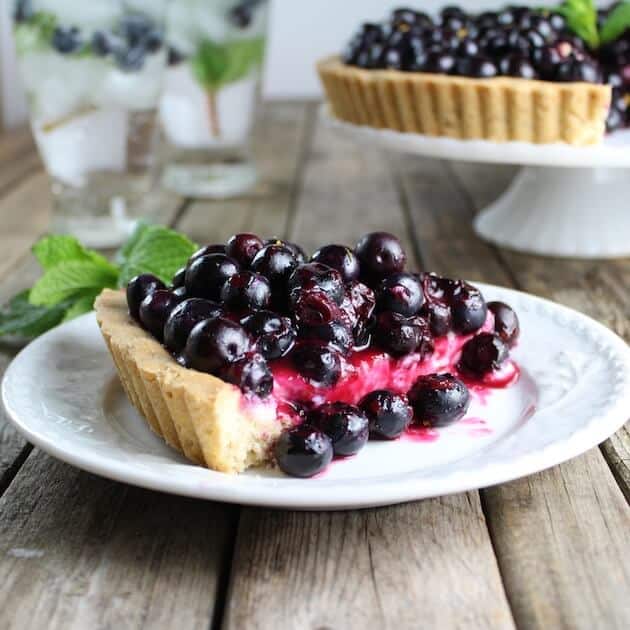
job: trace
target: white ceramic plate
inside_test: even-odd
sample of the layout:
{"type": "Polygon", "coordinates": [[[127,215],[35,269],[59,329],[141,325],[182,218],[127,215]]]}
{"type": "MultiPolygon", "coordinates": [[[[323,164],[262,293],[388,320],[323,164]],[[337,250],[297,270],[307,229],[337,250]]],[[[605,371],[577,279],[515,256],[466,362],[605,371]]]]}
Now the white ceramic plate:
{"type": "Polygon", "coordinates": [[[207,499],[297,509],[345,509],[389,504],[462,491],[504,482],[551,466],[575,456],[600,443],[623,424],[630,408],[630,351],[626,343],[603,326],[581,314],[533,296],[502,288],[480,285],[487,299],[498,299],[511,303],[521,318],[522,338],[513,355],[523,370],[519,382],[511,388],[496,391],[486,400],[476,399],[465,419],[420,441],[371,442],[356,457],[336,462],[322,477],[307,480],[293,479],[273,470],[252,470],[234,477],[192,465],[156,437],[126,399],[92,313],[50,331],[26,347],[8,368],[2,386],[2,400],[15,426],[31,442],[60,459],[94,473],[144,487],[207,499]]]}
{"type": "Polygon", "coordinates": [[[437,158],[473,162],[562,167],[591,167],[630,168],[630,130],[622,130],[606,136],[602,144],[583,147],[577,147],[565,143],[537,144],[522,142],[494,142],[483,140],[462,140],[375,128],[341,121],[332,115],[327,104],[321,107],[321,115],[327,124],[358,141],[391,150],[437,158]]]}

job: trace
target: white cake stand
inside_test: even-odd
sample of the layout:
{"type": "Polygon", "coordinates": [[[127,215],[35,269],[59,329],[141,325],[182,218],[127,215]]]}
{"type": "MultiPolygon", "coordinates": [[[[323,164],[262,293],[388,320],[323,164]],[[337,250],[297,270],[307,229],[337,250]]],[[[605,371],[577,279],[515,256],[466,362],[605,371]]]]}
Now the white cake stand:
{"type": "Polygon", "coordinates": [[[479,236],[498,245],[525,252],[555,256],[587,258],[607,258],[630,256],[630,130],[615,133],[607,137],[601,145],[590,147],[575,147],[564,144],[540,145],[518,142],[500,143],[472,140],[465,141],[384,130],[350,124],[334,118],[325,105],[321,115],[333,127],[359,141],[391,150],[443,159],[488,163],[515,164],[524,166],[514,179],[505,193],[476,217],[474,227],[479,236]]]}

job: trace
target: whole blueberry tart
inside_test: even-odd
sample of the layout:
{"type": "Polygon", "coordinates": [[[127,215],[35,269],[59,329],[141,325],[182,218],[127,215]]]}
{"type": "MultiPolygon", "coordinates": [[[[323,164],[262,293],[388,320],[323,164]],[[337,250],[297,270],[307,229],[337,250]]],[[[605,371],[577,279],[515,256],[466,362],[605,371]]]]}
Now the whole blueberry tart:
{"type": "Polygon", "coordinates": [[[380,231],[365,235],[354,247],[336,244],[324,245],[309,258],[297,244],[276,239],[264,240],[253,234],[236,234],[225,244],[208,245],[199,250],[168,284],[147,273],[130,280],[126,292],[105,290],[96,301],[97,320],[130,401],[158,435],[192,461],[218,471],[235,473],[263,463],[275,462],[288,474],[307,478],[323,470],[333,458],[357,454],[369,439],[393,440],[410,431],[443,427],[464,418],[474,393],[512,384],[518,377],[518,368],[508,356],[520,333],[517,314],[505,303],[486,302],[479,289],[468,283],[425,272],[413,273],[405,270],[406,255],[398,238],[380,231]]]}
{"type": "Polygon", "coordinates": [[[517,6],[473,15],[456,6],[445,7],[436,17],[408,8],[396,9],[385,23],[364,23],[341,55],[324,59],[317,66],[332,113],[340,120],[376,128],[463,139],[483,139],[497,142],[520,141],[539,144],[561,142],[579,146],[600,143],[605,133],[630,124],[630,28],[630,6],[627,1],[597,12],[591,0],[571,0],[554,11],[517,6]]]}

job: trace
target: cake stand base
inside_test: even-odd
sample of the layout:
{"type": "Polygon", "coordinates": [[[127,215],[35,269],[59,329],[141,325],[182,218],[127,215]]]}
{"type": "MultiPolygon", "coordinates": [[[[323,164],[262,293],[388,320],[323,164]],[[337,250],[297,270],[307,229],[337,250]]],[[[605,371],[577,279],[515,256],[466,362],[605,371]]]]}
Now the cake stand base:
{"type": "Polygon", "coordinates": [[[500,246],[525,252],[553,256],[589,258],[608,258],[630,256],[630,172],[625,169],[589,168],[556,168],[529,166],[522,169],[502,196],[479,214],[475,221],[475,230],[479,236],[500,246]]]}

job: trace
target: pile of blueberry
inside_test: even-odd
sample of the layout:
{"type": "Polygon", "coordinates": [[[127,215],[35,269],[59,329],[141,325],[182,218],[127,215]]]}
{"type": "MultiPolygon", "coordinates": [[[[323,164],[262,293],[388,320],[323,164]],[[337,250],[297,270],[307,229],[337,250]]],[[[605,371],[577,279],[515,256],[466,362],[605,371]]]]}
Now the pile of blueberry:
{"type": "MultiPolygon", "coordinates": [[[[434,339],[452,331],[463,336],[476,333],[485,322],[489,308],[495,315],[495,332],[477,334],[466,342],[458,369],[468,377],[478,379],[501,366],[519,333],[518,319],[510,307],[499,302],[487,304],[479,290],[468,283],[431,274],[405,272],[406,255],[399,240],[391,234],[380,232],[364,235],[354,248],[333,244],[322,247],[309,258],[297,244],[277,239],[264,240],[251,233],[234,234],[226,243],[203,246],[173,278],[169,288],[153,275],[144,274],[131,279],[126,290],[130,315],[166,347],[181,365],[217,376],[240,387],[245,394],[265,398],[273,391],[273,364],[280,359],[317,388],[333,387],[341,379],[350,354],[372,347],[398,358],[413,352],[423,358],[434,352],[434,339]]],[[[356,407],[342,403],[332,403],[302,414],[303,424],[285,434],[277,446],[277,459],[284,471],[308,477],[335,454],[343,456],[356,453],[372,435],[390,439],[401,435],[415,414],[423,422],[437,427],[460,418],[468,406],[469,393],[463,383],[449,374],[421,378],[408,394],[409,398],[389,391],[372,392],[356,407]]]]}
{"type": "MultiPolygon", "coordinates": [[[[129,13],[123,16],[112,31],[98,30],[88,36],[75,26],[56,26],[52,32],[51,47],[62,55],[90,52],[99,57],[111,56],[118,67],[125,72],[142,70],[147,55],[158,52],[163,47],[163,31],[148,15],[137,13],[129,13]]],[[[14,20],[17,24],[36,20],[38,14],[33,10],[31,0],[18,0],[15,6],[14,20]]]]}
{"type": "MultiPolygon", "coordinates": [[[[630,93],[630,32],[626,31],[618,40],[596,51],[589,50],[584,41],[569,30],[564,18],[560,14],[521,6],[510,6],[500,11],[471,14],[456,6],[449,6],[442,9],[435,19],[423,12],[403,8],[395,10],[385,23],[365,23],[350,42],[342,56],[345,63],[367,69],[391,69],[404,71],[448,74],[480,78],[503,76],[561,82],[581,81],[595,83],[609,82],[616,91],[608,123],[609,131],[630,124],[628,97],[630,93]]],[[[610,10],[601,10],[599,14],[602,21],[610,10]]]]}

